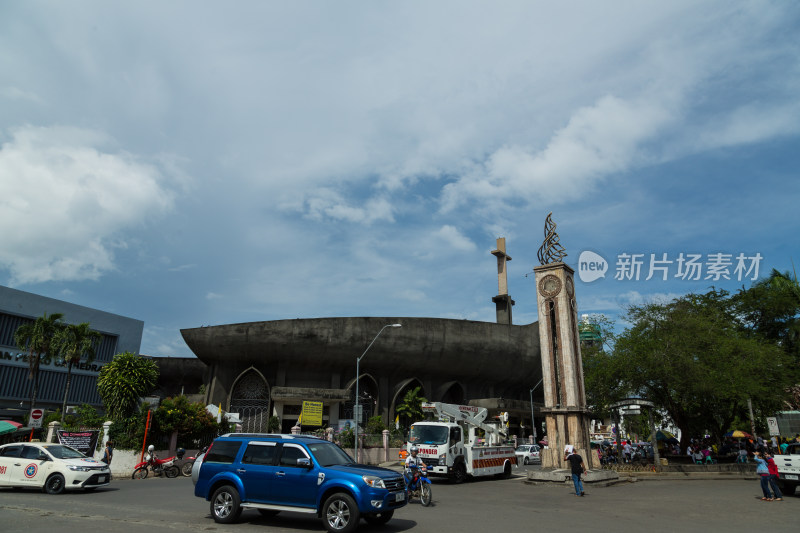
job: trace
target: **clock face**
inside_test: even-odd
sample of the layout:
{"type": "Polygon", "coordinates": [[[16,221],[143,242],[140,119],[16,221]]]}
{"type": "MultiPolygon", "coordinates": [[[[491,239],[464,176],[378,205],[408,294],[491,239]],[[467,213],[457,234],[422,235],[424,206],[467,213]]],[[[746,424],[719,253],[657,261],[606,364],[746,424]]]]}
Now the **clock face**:
{"type": "Polygon", "coordinates": [[[565,282],[567,294],[568,294],[570,298],[574,298],[574,283],[571,277],[567,277],[566,282],[565,282]]]}
{"type": "Polygon", "coordinates": [[[560,279],[553,275],[548,275],[541,279],[539,286],[539,290],[542,295],[547,298],[551,298],[555,296],[560,292],[561,288],[561,283],[560,279]]]}

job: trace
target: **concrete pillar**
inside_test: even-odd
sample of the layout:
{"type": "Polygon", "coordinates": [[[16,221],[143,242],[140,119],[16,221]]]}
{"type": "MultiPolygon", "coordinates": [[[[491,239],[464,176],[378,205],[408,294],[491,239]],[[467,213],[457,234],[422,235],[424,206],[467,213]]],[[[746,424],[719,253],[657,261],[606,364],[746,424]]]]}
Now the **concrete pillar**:
{"type": "Polygon", "coordinates": [[[384,429],[382,432],[383,443],[384,453],[384,462],[389,462],[389,436],[390,432],[388,430],[384,429]]]}
{"type": "Polygon", "coordinates": [[[291,433],[294,434],[299,434],[301,430],[301,427],[297,425],[296,425],[291,428],[291,433]]]}
{"type": "Polygon", "coordinates": [[[48,424],[48,429],[45,443],[46,442],[50,443],[51,442],[57,442],[57,431],[60,429],[61,425],[59,421],[53,421],[48,424]]]}
{"type": "Polygon", "coordinates": [[[105,450],[108,440],[110,440],[110,428],[113,422],[111,421],[107,421],[103,423],[103,430],[101,442],[101,450],[100,455],[102,458],[102,450],[105,450]]]}

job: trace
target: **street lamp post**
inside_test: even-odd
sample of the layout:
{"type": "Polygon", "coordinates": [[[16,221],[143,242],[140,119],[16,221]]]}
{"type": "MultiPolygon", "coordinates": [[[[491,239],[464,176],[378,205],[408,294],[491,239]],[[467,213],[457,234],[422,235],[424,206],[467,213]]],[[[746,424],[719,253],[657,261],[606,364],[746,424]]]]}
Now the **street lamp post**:
{"type": "Polygon", "coordinates": [[[530,400],[532,420],[533,434],[534,440],[534,444],[538,444],[537,437],[537,429],[535,424],[534,413],[533,392],[543,381],[543,377],[534,387],[530,389],[530,400]]]}
{"type": "Polygon", "coordinates": [[[359,387],[360,365],[360,361],[367,353],[375,341],[387,327],[402,327],[402,324],[397,323],[384,325],[367,347],[361,356],[357,358],[356,375],[356,385],[355,396],[354,415],[355,419],[354,436],[355,460],[358,464],[359,458],[358,428],[361,416],[361,411],[359,403],[359,387]]]}

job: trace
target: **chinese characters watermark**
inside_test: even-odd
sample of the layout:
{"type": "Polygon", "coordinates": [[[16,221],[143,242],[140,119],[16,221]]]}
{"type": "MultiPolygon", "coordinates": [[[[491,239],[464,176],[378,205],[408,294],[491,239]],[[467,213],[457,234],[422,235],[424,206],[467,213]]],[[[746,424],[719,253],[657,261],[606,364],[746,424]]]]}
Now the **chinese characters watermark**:
{"type": "MultiPolygon", "coordinates": [[[[620,253],[616,259],[614,280],[644,280],[659,279],[663,281],[670,279],[691,280],[691,281],[708,280],[714,281],[734,279],[738,281],[758,279],[759,269],[763,257],[759,252],[753,255],[722,253],[699,254],[680,252],[677,256],[668,254],[620,253]]],[[[581,280],[588,283],[605,276],[610,266],[603,256],[591,251],[585,251],[580,254],[578,262],[578,272],[581,280]]]]}

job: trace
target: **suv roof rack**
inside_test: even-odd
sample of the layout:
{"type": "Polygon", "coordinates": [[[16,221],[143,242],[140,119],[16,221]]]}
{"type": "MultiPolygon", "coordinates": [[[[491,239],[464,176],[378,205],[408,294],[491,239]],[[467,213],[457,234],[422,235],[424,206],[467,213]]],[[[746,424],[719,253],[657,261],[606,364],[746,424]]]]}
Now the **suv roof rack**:
{"type": "Polygon", "coordinates": [[[305,434],[283,434],[261,433],[235,433],[227,433],[219,436],[222,437],[234,437],[257,438],[293,439],[302,438],[307,439],[328,440],[315,435],[305,434]]]}

